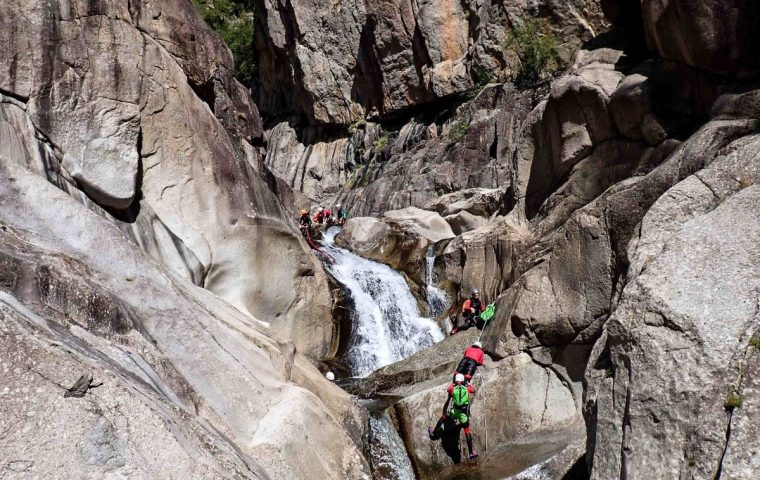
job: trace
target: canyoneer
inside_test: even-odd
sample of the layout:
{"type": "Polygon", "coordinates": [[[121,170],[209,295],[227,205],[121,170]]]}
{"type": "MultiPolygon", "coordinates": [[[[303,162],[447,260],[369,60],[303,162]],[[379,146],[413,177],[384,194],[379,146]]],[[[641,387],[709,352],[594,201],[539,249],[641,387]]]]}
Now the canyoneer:
{"type": "Polygon", "coordinates": [[[313,218],[314,222],[322,226],[325,222],[332,214],[330,210],[320,206],[317,212],[313,218]]]}
{"type": "Polygon", "coordinates": [[[455,375],[463,375],[466,384],[470,382],[474,376],[478,366],[482,366],[484,361],[484,353],[482,349],[482,345],[480,341],[477,341],[464,351],[463,357],[456,368],[455,375]]]}
{"type": "Polygon", "coordinates": [[[306,209],[301,209],[299,212],[300,216],[298,220],[300,230],[303,236],[308,239],[311,237],[312,229],[312,221],[309,215],[309,211],[306,209]]]}
{"type": "Polygon", "coordinates": [[[476,325],[478,329],[482,329],[484,325],[484,321],[480,318],[485,309],[481,300],[478,289],[474,288],[472,291],[471,297],[466,300],[463,305],[462,310],[463,321],[462,326],[455,325],[450,334],[453,335],[461,331],[467,330],[476,325]]]}
{"type": "Polygon", "coordinates": [[[473,447],[473,442],[472,433],[469,426],[471,402],[476,390],[472,384],[466,384],[465,376],[460,373],[455,375],[454,382],[447,387],[448,397],[444,405],[442,415],[434,428],[428,426],[428,433],[431,440],[437,440],[441,438],[442,434],[446,434],[444,425],[449,423],[452,418],[458,428],[455,430],[458,435],[459,428],[464,429],[470,460],[477,458],[478,454],[473,447]]]}
{"type": "Polygon", "coordinates": [[[342,207],[340,203],[336,204],[336,223],[341,226],[343,226],[347,220],[348,214],[347,210],[342,207]]]}

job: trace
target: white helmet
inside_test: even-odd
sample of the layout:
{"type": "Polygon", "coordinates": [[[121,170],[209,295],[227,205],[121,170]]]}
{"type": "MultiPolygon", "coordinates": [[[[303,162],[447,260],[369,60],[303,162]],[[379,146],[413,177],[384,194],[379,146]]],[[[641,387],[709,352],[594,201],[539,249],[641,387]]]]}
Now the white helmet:
{"type": "Polygon", "coordinates": [[[455,382],[460,383],[464,382],[465,380],[465,376],[461,373],[457,373],[455,376],[455,382]]]}
{"type": "Polygon", "coordinates": [[[482,350],[482,345],[480,341],[476,341],[473,345],[474,347],[481,348],[482,350]]]}
{"type": "Polygon", "coordinates": [[[472,293],[473,294],[479,294],[479,290],[477,288],[473,288],[472,293]]]}
{"type": "Polygon", "coordinates": [[[326,376],[327,380],[332,381],[336,380],[335,379],[335,376],[333,372],[332,371],[328,371],[326,374],[326,376]]]}
{"type": "Polygon", "coordinates": [[[341,205],[339,202],[337,205],[336,203],[336,208],[340,208],[341,206],[341,205]]]}
{"type": "Polygon", "coordinates": [[[320,206],[318,210],[319,211],[323,211],[324,209],[324,207],[320,206]]]}

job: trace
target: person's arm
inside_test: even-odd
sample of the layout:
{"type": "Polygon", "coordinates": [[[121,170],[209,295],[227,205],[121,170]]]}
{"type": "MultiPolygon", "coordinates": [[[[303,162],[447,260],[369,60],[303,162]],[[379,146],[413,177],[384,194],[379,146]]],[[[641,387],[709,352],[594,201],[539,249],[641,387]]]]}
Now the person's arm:
{"type": "Polygon", "coordinates": [[[465,301],[462,308],[462,312],[464,312],[468,311],[471,307],[470,308],[471,303],[469,299],[465,301]]]}

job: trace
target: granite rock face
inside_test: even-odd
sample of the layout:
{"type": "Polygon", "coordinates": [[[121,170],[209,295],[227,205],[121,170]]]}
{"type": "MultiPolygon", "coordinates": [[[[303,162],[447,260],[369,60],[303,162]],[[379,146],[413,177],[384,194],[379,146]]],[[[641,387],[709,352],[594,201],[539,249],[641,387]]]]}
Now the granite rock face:
{"type": "Polygon", "coordinates": [[[149,253],[247,313],[271,323],[272,327],[294,339],[299,350],[315,357],[328,355],[332,338],[331,297],[326,275],[292,226],[269,181],[269,176],[251,143],[262,136],[260,117],[246,90],[231,76],[232,58],[226,46],[206,25],[188,2],[173,0],[158,2],[90,2],[61,0],[54,2],[24,2],[5,9],[1,39],[7,47],[0,56],[2,128],[5,161],[19,161],[76,195],[84,191],[83,202],[113,218],[149,253]]]}
{"type": "MultiPolygon", "coordinates": [[[[753,414],[729,401],[734,394],[740,398],[754,357],[749,341],[758,330],[757,297],[753,272],[759,260],[753,230],[756,219],[758,169],[756,133],[737,138],[724,133],[715,139],[721,143],[719,151],[695,148],[692,154],[706,166],[674,186],[657,200],[643,219],[629,271],[630,276],[619,303],[595,349],[587,374],[589,385],[586,402],[590,432],[595,432],[589,458],[593,463],[593,477],[600,478],[621,474],[635,476],[646,471],[665,477],[688,475],[701,478],[720,476],[729,444],[733,446],[733,455],[745,458],[754,442],[738,448],[731,429],[734,413],[745,426],[753,414]]],[[[684,145],[684,149],[704,144],[705,133],[722,123],[717,119],[684,145]]],[[[741,467],[736,471],[737,478],[744,478],[741,467]]]]}
{"type": "Polygon", "coordinates": [[[394,1],[389,0],[342,2],[329,9],[317,1],[256,0],[256,44],[259,57],[259,75],[254,86],[259,107],[270,117],[298,116],[312,124],[332,124],[347,125],[365,118],[391,118],[413,107],[466,92],[481,82],[487,81],[486,72],[493,71],[496,77],[505,76],[515,67],[515,58],[504,47],[511,26],[525,17],[537,15],[550,19],[550,24],[572,50],[605,26],[601,9],[592,1],[524,3],[506,4],[489,0],[481,2],[462,2],[454,0],[394,1]]]}
{"type": "Polygon", "coordinates": [[[4,160],[0,168],[0,221],[2,276],[0,298],[2,317],[2,364],[9,383],[0,403],[3,414],[3,474],[44,476],[51,471],[70,471],[74,476],[107,474],[162,476],[171,467],[191,475],[230,478],[368,478],[367,465],[345,426],[355,405],[346,410],[346,400],[322,380],[305,382],[312,375],[291,343],[270,336],[268,329],[206,290],[201,289],[149,258],[120,228],[24,167],[4,160]],[[82,398],[63,396],[81,374],[91,373],[94,379],[82,398]],[[72,452],[61,467],[59,458],[62,451],[72,452]],[[304,436],[318,428],[328,436],[304,436]],[[295,384],[296,380],[313,389],[317,395],[295,384]]]}
{"type": "Polygon", "coordinates": [[[425,285],[425,266],[424,261],[429,249],[434,243],[455,237],[450,225],[437,213],[411,207],[405,209],[386,212],[381,219],[370,217],[354,217],[349,220],[336,238],[336,244],[362,256],[384,263],[404,272],[415,282],[420,285],[425,285]]]}

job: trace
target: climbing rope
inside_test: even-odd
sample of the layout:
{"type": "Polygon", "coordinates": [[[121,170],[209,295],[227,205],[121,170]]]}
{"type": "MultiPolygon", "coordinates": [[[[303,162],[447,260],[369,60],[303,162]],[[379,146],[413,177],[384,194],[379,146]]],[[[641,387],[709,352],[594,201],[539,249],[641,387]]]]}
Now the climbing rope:
{"type": "Polygon", "coordinates": [[[335,260],[327,253],[315,242],[311,239],[310,229],[306,228],[305,231],[306,233],[305,238],[310,247],[316,251],[318,256],[319,256],[325,261],[329,262],[330,264],[334,264],[335,260]]]}

